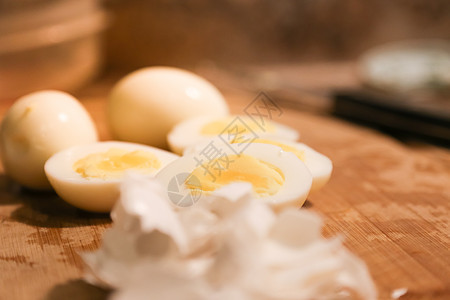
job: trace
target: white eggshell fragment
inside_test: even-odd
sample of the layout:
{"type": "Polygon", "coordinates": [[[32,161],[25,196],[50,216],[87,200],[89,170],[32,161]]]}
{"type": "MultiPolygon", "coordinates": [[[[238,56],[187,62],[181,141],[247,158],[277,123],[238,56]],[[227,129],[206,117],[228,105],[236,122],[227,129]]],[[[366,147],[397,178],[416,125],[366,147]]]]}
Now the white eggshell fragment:
{"type": "Polygon", "coordinates": [[[138,70],[126,76],[115,85],[109,97],[108,108],[108,120],[113,137],[120,140],[145,144],[161,148],[167,148],[166,139],[167,134],[174,125],[190,117],[202,115],[222,116],[228,114],[228,107],[221,93],[210,83],[204,79],[188,71],[169,67],[151,67],[138,70]]]}
{"type": "Polygon", "coordinates": [[[120,198],[112,212],[113,225],[103,236],[102,246],[94,252],[81,254],[87,266],[85,276],[91,283],[112,288],[112,299],[196,299],[200,300],[257,299],[283,300],[290,299],[377,299],[377,292],[366,265],[343,246],[340,239],[326,239],[321,236],[322,219],[308,210],[288,209],[277,215],[268,205],[253,197],[251,184],[235,183],[225,186],[192,206],[181,208],[171,205],[163,195],[165,187],[155,180],[132,175],[125,179],[122,185],[120,198]]]}
{"type": "MultiPolygon", "coordinates": [[[[154,168],[134,171],[142,173],[147,177],[152,177],[162,168],[179,157],[175,154],[149,146],[124,142],[99,142],[86,145],[71,147],[52,156],[45,164],[45,172],[52,186],[56,192],[62,199],[76,207],[86,210],[96,212],[109,212],[118,198],[119,192],[119,186],[126,171],[119,174],[114,174],[114,177],[108,177],[108,175],[95,177],[88,177],[84,176],[75,170],[74,165],[79,160],[87,157],[92,154],[101,154],[113,149],[125,150],[128,154],[137,151],[142,151],[150,154],[158,159],[160,165],[154,168]]],[[[110,160],[106,157],[102,163],[114,165],[116,162],[110,160]]],[[[133,171],[131,167],[128,171],[133,171]]],[[[87,167],[92,168],[89,164],[87,167]]]]}
{"type": "Polygon", "coordinates": [[[96,142],[98,138],[97,131],[91,118],[83,106],[72,96],[63,92],[48,90],[33,93],[18,99],[7,112],[2,122],[0,134],[1,156],[6,174],[22,185],[34,189],[47,189],[51,188],[44,172],[44,165],[47,159],[55,153],[72,146],[82,144],[96,142]]]}

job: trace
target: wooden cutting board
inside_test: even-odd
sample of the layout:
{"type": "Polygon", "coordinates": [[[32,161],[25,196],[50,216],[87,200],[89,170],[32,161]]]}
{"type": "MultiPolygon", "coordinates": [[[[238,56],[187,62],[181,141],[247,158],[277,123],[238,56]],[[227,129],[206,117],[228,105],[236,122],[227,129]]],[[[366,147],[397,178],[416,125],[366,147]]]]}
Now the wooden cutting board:
{"type": "MultiPolygon", "coordinates": [[[[330,117],[301,112],[282,107],[282,114],[275,120],[293,127],[301,132],[301,140],[331,158],[334,164],[332,179],[324,189],[309,197],[304,208],[320,213],[324,218],[324,236],[340,234],[345,237],[345,245],[366,262],[376,283],[380,299],[391,299],[391,294],[398,289],[407,289],[406,294],[399,299],[450,299],[450,231],[449,227],[450,197],[450,151],[430,146],[408,146],[381,134],[330,117]]],[[[91,251],[99,247],[103,233],[111,224],[108,216],[83,212],[65,204],[52,193],[38,193],[21,189],[0,172],[0,299],[104,299],[109,293],[82,281],[82,262],[78,254],[82,251],[91,251]]],[[[101,139],[109,139],[105,122],[105,98],[86,97],[82,100],[100,128],[101,139]]],[[[233,113],[243,113],[244,108],[253,100],[253,94],[227,93],[233,113]]],[[[0,107],[1,116],[10,104],[4,103],[0,107]]]]}

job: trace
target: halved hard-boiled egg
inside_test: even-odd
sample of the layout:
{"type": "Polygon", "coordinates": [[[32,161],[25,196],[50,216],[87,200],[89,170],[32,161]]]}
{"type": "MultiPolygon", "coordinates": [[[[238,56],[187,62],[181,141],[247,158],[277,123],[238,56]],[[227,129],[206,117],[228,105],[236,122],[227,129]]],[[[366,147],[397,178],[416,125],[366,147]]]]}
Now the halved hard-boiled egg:
{"type": "Polygon", "coordinates": [[[263,201],[269,203],[276,209],[286,206],[302,206],[307,197],[312,183],[312,177],[306,165],[293,153],[284,151],[279,147],[267,144],[250,144],[237,154],[236,149],[229,147],[221,147],[220,144],[214,145],[214,139],[202,151],[188,154],[171,163],[160,171],[156,176],[167,189],[167,197],[174,203],[180,206],[185,206],[195,203],[199,198],[212,193],[222,187],[233,182],[247,182],[252,185],[254,195],[263,201]]]}
{"type": "MultiPolygon", "coordinates": [[[[297,142],[275,139],[256,138],[250,143],[263,144],[271,144],[280,147],[283,151],[290,152],[296,155],[299,159],[303,161],[311,173],[313,179],[311,188],[311,192],[317,191],[325,185],[329,180],[333,169],[332,162],[328,157],[318,152],[305,144],[297,142]]],[[[201,151],[208,145],[209,141],[206,141],[185,150],[184,154],[189,155],[201,151]]],[[[221,143],[217,138],[215,141],[216,144],[221,143]]]]}
{"type": "Polygon", "coordinates": [[[125,142],[99,142],[85,145],[72,147],[55,154],[45,163],[45,172],[50,183],[58,195],[67,202],[79,208],[96,212],[109,212],[113,206],[119,194],[119,185],[126,171],[132,171],[153,177],[161,169],[179,157],[175,154],[149,146],[125,142]]]}
{"type": "Polygon", "coordinates": [[[277,138],[294,141],[298,139],[299,135],[297,131],[287,126],[268,119],[253,118],[246,116],[233,115],[225,117],[207,116],[195,117],[178,123],[169,133],[167,138],[170,149],[177,154],[181,154],[187,148],[214,137],[219,136],[227,140],[242,140],[258,138],[277,138]]]}

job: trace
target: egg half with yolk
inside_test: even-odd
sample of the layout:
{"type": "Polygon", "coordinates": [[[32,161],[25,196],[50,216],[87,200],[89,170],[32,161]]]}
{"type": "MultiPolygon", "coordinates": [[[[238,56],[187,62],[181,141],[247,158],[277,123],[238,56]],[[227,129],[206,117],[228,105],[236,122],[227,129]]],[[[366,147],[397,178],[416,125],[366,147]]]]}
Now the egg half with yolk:
{"type": "Polygon", "coordinates": [[[239,153],[229,147],[221,147],[215,156],[211,157],[212,151],[208,150],[203,152],[190,153],[171,163],[161,170],[156,176],[167,189],[167,197],[174,203],[181,206],[186,206],[196,201],[201,197],[212,193],[222,187],[233,182],[247,182],[252,185],[254,196],[271,205],[275,210],[287,206],[302,206],[307,197],[312,183],[312,177],[307,167],[294,153],[284,151],[279,147],[270,144],[250,144],[239,153]]]}
{"type": "Polygon", "coordinates": [[[47,178],[56,192],[62,199],[76,207],[93,212],[109,212],[113,206],[119,194],[119,185],[126,171],[138,172],[146,176],[153,177],[161,169],[179,157],[175,154],[149,146],[125,142],[98,142],[85,145],[72,147],[57,153],[48,159],[44,167],[47,178]]]}
{"type": "MultiPolygon", "coordinates": [[[[269,144],[280,147],[284,151],[292,153],[305,163],[311,174],[313,179],[311,188],[311,192],[319,190],[329,181],[333,167],[332,162],[329,158],[303,143],[284,140],[256,138],[250,143],[259,144],[269,144]]],[[[188,148],[184,151],[184,155],[189,155],[203,150],[212,140],[210,141],[206,141],[192,147],[188,148]]],[[[213,143],[226,146],[223,142],[216,138],[215,138],[213,143]]]]}
{"type": "Polygon", "coordinates": [[[221,117],[201,116],[188,119],[177,124],[168,134],[167,139],[170,149],[177,154],[181,154],[187,148],[214,137],[221,136],[225,139],[232,137],[235,139],[254,138],[277,138],[294,141],[298,139],[299,135],[297,131],[285,125],[280,124],[274,121],[266,119],[251,118],[247,116],[231,115],[232,116],[221,117]]]}

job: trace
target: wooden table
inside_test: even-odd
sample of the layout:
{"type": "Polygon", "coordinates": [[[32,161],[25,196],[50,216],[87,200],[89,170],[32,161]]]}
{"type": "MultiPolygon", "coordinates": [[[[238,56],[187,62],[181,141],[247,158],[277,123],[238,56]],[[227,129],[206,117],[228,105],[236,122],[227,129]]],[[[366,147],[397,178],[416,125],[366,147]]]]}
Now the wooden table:
{"type": "MultiPolygon", "coordinates": [[[[382,134],[324,115],[283,108],[283,113],[277,121],[290,125],[301,132],[301,140],[330,157],[335,165],[332,179],[324,189],[309,197],[305,207],[321,214],[325,219],[324,236],[343,234],[346,246],[366,262],[376,283],[380,299],[391,299],[391,293],[397,289],[406,288],[408,293],[399,299],[450,299],[450,232],[449,228],[450,196],[450,151],[432,146],[408,146],[382,134]]],[[[21,189],[0,172],[0,299],[104,299],[109,293],[82,282],[82,261],[78,255],[79,251],[90,251],[99,247],[103,233],[111,224],[108,216],[87,213],[70,207],[51,193],[37,193],[21,189]]],[[[105,120],[106,89],[101,88],[92,93],[84,93],[81,99],[97,123],[102,140],[109,138],[105,120]]],[[[240,113],[253,98],[254,94],[230,90],[225,93],[234,113],[240,113]]],[[[0,116],[10,106],[9,102],[0,105],[0,116]]]]}

